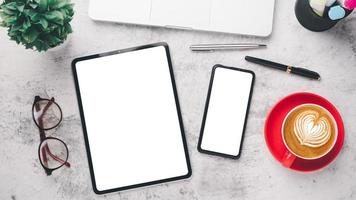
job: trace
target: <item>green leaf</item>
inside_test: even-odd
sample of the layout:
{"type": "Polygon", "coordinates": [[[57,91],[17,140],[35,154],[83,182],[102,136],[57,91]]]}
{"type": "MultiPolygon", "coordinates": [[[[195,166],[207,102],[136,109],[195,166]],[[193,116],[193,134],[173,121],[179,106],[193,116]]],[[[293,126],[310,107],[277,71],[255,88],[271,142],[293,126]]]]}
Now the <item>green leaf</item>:
{"type": "Polygon", "coordinates": [[[16,41],[17,44],[20,44],[21,40],[21,36],[20,35],[16,35],[18,36],[11,38],[16,41]]]}
{"type": "Polygon", "coordinates": [[[26,30],[31,27],[31,23],[29,19],[26,19],[22,25],[22,29],[21,27],[20,31],[24,32],[28,31],[26,30]]]}
{"type": "Polygon", "coordinates": [[[0,8],[0,17],[2,18],[7,16],[7,14],[5,14],[0,8]]]}
{"type": "Polygon", "coordinates": [[[53,22],[58,24],[63,25],[63,21],[64,19],[63,14],[59,11],[55,11],[57,10],[49,12],[48,12],[44,15],[46,19],[53,22]]]}
{"type": "Polygon", "coordinates": [[[47,29],[48,25],[48,21],[46,19],[42,18],[39,19],[39,24],[42,24],[40,25],[44,28],[42,29],[47,29]]]}
{"type": "Polygon", "coordinates": [[[62,40],[57,37],[50,35],[48,35],[47,39],[48,43],[50,46],[54,46],[57,45],[57,44],[62,42],[62,40]]]}
{"type": "Polygon", "coordinates": [[[15,15],[17,12],[6,7],[2,7],[1,9],[3,13],[7,14],[8,15],[15,15]]]}
{"type": "Polygon", "coordinates": [[[30,11],[34,11],[31,9],[32,10],[28,9],[24,9],[23,14],[27,16],[29,15],[30,11]]]}
{"type": "Polygon", "coordinates": [[[15,24],[16,20],[17,22],[17,17],[15,16],[11,16],[3,18],[4,23],[9,24],[7,25],[11,25],[15,24]]]}
{"type": "Polygon", "coordinates": [[[57,2],[57,0],[48,0],[48,5],[51,9],[57,2]]]}
{"type": "Polygon", "coordinates": [[[26,43],[30,43],[34,42],[37,38],[39,34],[39,32],[33,28],[34,29],[32,29],[28,32],[27,33],[23,33],[23,36],[22,34],[24,41],[25,39],[26,43]]]}
{"type": "Polygon", "coordinates": [[[74,14],[74,9],[73,11],[74,4],[69,4],[63,8],[67,10],[67,14],[71,16],[75,15],[74,14]]]}
{"type": "Polygon", "coordinates": [[[17,6],[16,8],[17,3],[15,2],[11,2],[4,5],[4,7],[8,8],[6,9],[15,10],[13,11],[17,10],[17,6]]]}
{"type": "Polygon", "coordinates": [[[22,24],[16,24],[11,27],[11,31],[18,31],[21,27],[22,29],[22,24]]]}
{"type": "Polygon", "coordinates": [[[48,7],[48,0],[39,0],[39,3],[38,3],[40,11],[46,11],[48,7]]]}
{"type": "Polygon", "coordinates": [[[58,3],[54,6],[51,8],[55,9],[59,9],[64,7],[70,4],[68,0],[57,0],[58,3]]]}
{"type": "Polygon", "coordinates": [[[16,5],[18,11],[23,12],[25,5],[23,4],[20,4],[16,5]]]}
{"type": "Polygon", "coordinates": [[[34,3],[30,3],[28,4],[31,8],[36,9],[38,6],[38,4],[34,3]]]}
{"type": "Polygon", "coordinates": [[[33,10],[29,10],[28,13],[29,18],[30,16],[31,21],[35,22],[39,21],[39,20],[41,17],[41,15],[33,10]]]}
{"type": "Polygon", "coordinates": [[[9,30],[8,35],[11,37],[17,36],[18,34],[18,32],[14,30],[9,30]]]}
{"type": "Polygon", "coordinates": [[[58,36],[62,38],[62,32],[61,27],[57,27],[54,31],[58,36]]]}
{"type": "Polygon", "coordinates": [[[66,24],[65,25],[65,29],[67,33],[68,34],[73,32],[71,25],[68,23],[66,24]]]}
{"type": "Polygon", "coordinates": [[[66,10],[64,9],[60,9],[58,10],[62,13],[64,21],[66,21],[68,17],[67,14],[66,10]]]}
{"type": "Polygon", "coordinates": [[[43,41],[41,40],[37,40],[34,42],[34,46],[35,46],[37,51],[39,51],[39,52],[48,50],[50,47],[50,46],[43,41]]]}
{"type": "Polygon", "coordinates": [[[48,28],[46,30],[47,33],[49,33],[55,30],[56,26],[52,25],[53,26],[48,26],[48,28]]]}

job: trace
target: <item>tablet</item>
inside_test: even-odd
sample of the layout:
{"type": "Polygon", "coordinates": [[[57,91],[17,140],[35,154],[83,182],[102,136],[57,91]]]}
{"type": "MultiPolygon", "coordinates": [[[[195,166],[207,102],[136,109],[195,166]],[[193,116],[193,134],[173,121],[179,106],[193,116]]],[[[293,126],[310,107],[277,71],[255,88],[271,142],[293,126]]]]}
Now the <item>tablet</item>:
{"type": "Polygon", "coordinates": [[[75,59],[72,64],[80,113],[92,182],[94,192],[98,194],[129,189],[187,178],[191,176],[191,170],[184,130],[168,45],[164,43],[154,44],[89,56],[75,59]]]}
{"type": "Polygon", "coordinates": [[[198,149],[200,152],[224,157],[236,159],[240,157],[242,145],[250,103],[252,95],[254,80],[255,76],[252,71],[219,65],[215,65],[213,69],[204,112],[199,140],[198,149]]]}

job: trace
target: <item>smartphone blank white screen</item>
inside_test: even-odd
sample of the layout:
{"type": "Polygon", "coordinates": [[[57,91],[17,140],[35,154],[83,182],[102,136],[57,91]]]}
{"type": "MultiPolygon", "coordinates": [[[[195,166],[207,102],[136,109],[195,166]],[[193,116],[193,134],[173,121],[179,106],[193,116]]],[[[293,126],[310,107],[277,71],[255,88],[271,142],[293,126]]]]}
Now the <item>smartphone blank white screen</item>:
{"type": "Polygon", "coordinates": [[[246,118],[254,76],[253,72],[248,72],[236,70],[232,70],[231,68],[216,67],[211,85],[210,96],[205,114],[205,126],[203,123],[200,148],[207,151],[234,156],[239,156],[246,118]]]}
{"type": "Polygon", "coordinates": [[[102,191],[118,188],[129,187],[175,177],[187,176],[190,172],[183,142],[183,130],[181,130],[166,51],[164,45],[150,48],[80,61],[75,64],[82,105],[90,151],[95,182],[94,189],[102,191]]]}

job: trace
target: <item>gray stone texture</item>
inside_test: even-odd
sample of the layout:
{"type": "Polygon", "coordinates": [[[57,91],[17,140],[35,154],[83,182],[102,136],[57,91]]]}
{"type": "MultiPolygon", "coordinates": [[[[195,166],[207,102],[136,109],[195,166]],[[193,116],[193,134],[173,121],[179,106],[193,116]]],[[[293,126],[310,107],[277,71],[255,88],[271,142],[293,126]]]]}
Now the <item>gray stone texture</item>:
{"type": "MultiPolygon", "coordinates": [[[[74,32],[64,45],[44,53],[38,53],[24,48],[9,40],[5,28],[0,28],[0,200],[15,199],[19,200],[60,199],[195,199],[204,200],[251,199],[356,199],[356,76],[356,14],[353,14],[330,31],[319,33],[310,32],[300,25],[294,16],[294,1],[277,0],[273,34],[267,38],[260,38],[228,34],[178,30],[99,22],[92,21],[87,15],[88,1],[75,0],[75,16],[72,23],[74,32]],[[91,54],[141,45],[161,41],[167,42],[170,47],[193,172],[192,177],[187,180],[127,191],[98,196],[92,190],[72,73],[70,64],[74,58],[91,54]],[[345,144],[338,158],[324,170],[312,173],[299,173],[285,169],[272,157],[264,142],[263,129],[266,116],[273,105],[284,96],[297,91],[310,91],[324,96],[336,105],[344,119],[346,133],[345,144]],[[201,154],[196,150],[211,69],[217,63],[253,70],[256,74],[256,81],[241,158],[237,161],[201,154]],[[31,107],[35,95],[55,97],[63,109],[64,117],[62,124],[54,131],[49,133],[66,141],[70,150],[70,160],[72,168],[56,170],[52,176],[46,176],[38,160],[37,151],[39,140],[38,130],[32,120],[31,107]],[[318,71],[322,77],[322,81],[311,81],[301,77],[287,75],[282,72],[268,69],[245,62],[244,55],[257,56],[318,71]],[[253,42],[269,44],[267,49],[242,51],[232,51],[209,53],[192,53],[189,49],[189,44],[204,43],[231,43],[253,42]]],[[[107,103],[107,99],[101,103],[107,103]]]]}

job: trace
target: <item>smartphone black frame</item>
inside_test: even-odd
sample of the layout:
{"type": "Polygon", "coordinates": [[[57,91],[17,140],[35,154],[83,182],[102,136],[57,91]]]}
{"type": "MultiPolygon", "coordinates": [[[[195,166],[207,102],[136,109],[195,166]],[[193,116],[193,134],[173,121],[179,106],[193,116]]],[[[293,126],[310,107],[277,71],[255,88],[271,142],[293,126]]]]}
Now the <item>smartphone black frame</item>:
{"type": "Polygon", "coordinates": [[[213,69],[211,75],[205,106],[200,133],[198,144],[197,148],[200,153],[203,153],[216,156],[219,156],[232,159],[236,159],[240,158],[244,139],[245,132],[248,116],[249,111],[252,97],[254,84],[255,80],[255,74],[253,71],[234,67],[230,67],[219,64],[218,64],[213,67],[213,69]],[[250,89],[249,97],[246,111],[242,134],[240,144],[239,154],[237,155],[231,155],[223,153],[202,149],[201,145],[202,143],[203,138],[206,119],[206,118],[208,114],[210,98],[213,86],[214,80],[215,72],[217,68],[223,68],[252,74],[252,79],[250,89]]]}

